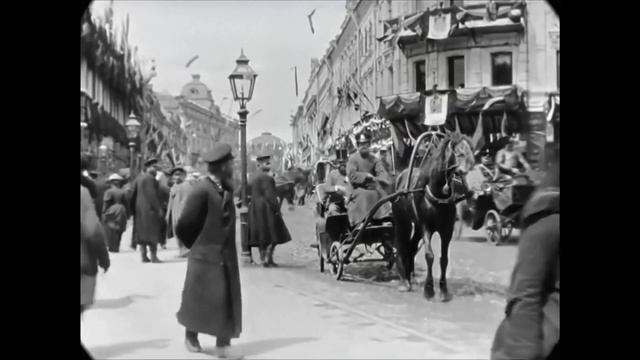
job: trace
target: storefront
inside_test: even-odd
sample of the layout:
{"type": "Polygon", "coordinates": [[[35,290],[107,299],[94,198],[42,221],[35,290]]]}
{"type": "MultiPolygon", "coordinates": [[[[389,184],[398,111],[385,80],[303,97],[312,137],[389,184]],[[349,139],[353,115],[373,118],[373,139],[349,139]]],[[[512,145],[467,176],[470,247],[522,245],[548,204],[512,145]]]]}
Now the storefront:
{"type": "Polygon", "coordinates": [[[391,136],[396,153],[396,158],[401,168],[408,166],[410,154],[416,139],[425,131],[435,127],[443,131],[457,131],[470,137],[478,148],[484,144],[492,142],[506,136],[515,136],[526,144],[528,132],[526,110],[523,100],[523,90],[515,86],[503,86],[477,89],[440,90],[394,95],[381,98],[378,111],[378,116],[389,121],[391,136]]]}

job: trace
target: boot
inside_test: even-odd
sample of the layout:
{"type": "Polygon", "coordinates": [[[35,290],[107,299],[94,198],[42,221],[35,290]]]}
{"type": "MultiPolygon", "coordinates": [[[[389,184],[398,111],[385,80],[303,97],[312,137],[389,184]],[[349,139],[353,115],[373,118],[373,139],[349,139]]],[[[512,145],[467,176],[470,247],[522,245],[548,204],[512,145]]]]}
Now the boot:
{"type": "Polygon", "coordinates": [[[267,260],[268,264],[272,267],[276,267],[278,266],[273,260],[273,256],[276,245],[270,245],[267,249],[267,255],[268,259],[267,260]]]}
{"type": "Polygon", "coordinates": [[[243,264],[246,265],[250,265],[255,264],[255,263],[252,257],[251,250],[247,251],[242,251],[241,255],[243,264]]]}
{"type": "Polygon", "coordinates": [[[149,245],[151,258],[151,262],[154,263],[161,263],[161,262],[157,256],[157,245],[155,244],[151,245],[149,245]]]}
{"type": "Polygon", "coordinates": [[[186,330],[185,343],[185,345],[188,351],[193,353],[197,353],[202,352],[202,349],[200,344],[198,340],[198,333],[189,331],[190,330],[186,330]]]}
{"type": "Polygon", "coordinates": [[[266,268],[271,266],[268,260],[268,256],[267,251],[268,251],[268,247],[262,247],[259,249],[260,257],[260,258],[262,266],[266,268]]]}
{"type": "Polygon", "coordinates": [[[149,263],[150,261],[150,260],[147,256],[147,245],[140,245],[140,249],[142,261],[144,263],[149,263]]]}

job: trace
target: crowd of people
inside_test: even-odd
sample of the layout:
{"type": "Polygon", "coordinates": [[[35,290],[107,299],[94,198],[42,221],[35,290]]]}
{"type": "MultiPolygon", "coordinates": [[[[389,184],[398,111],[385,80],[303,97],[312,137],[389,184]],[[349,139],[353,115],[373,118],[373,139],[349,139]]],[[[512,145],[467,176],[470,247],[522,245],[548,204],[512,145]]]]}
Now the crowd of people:
{"type": "MultiPolygon", "coordinates": [[[[159,159],[151,158],[144,162],[142,172],[134,178],[127,178],[118,172],[101,179],[96,172],[90,171],[88,157],[81,157],[81,313],[93,303],[98,266],[106,272],[110,265],[109,252],[116,253],[120,250],[122,236],[129,220],[134,220],[130,247],[139,250],[142,263],[161,263],[157,249],[166,247],[167,240],[175,237],[179,248],[179,257],[186,257],[188,264],[181,305],[177,315],[178,322],[185,327],[185,346],[189,352],[202,352],[198,339],[199,333],[215,336],[218,355],[222,358],[235,358],[230,346],[231,339],[238,337],[241,331],[241,299],[235,235],[236,209],[232,146],[220,143],[202,155],[200,164],[206,164],[207,174],[202,176],[191,167],[177,166],[166,172],[161,170],[159,159]]],[[[280,203],[276,196],[274,175],[271,170],[269,154],[258,157],[258,167],[250,179],[251,199],[249,210],[249,230],[247,240],[242,242],[243,255],[248,255],[248,263],[256,264],[251,256],[251,248],[259,248],[260,264],[267,268],[277,266],[274,257],[275,247],[292,239],[280,212],[280,203]]]]}
{"type": "MultiPolygon", "coordinates": [[[[102,180],[90,170],[87,158],[81,158],[81,315],[93,302],[98,268],[106,272],[110,267],[109,252],[118,253],[129,218],[133,219],[131,248],[139,248],[142,263],[161,263],[157,247],[165,247],[167,239],[176,238],[180,251],[178,256],[187,258],[187,270],[177,322],[185,328],[185,348],[191,352],[202,352],[197,334],[203,333],[216,337],[216,350],[220,358],[238,358],[230,348],[231,339],[239,337],[242,327],[241,295],[236,245],[236,209],[232,147],[220,142],[202,156],[201,161],[206,164],[207,174],[202,176],[190,167],[176,166],[165,174],[154,157],[146,161],[142,172],[134,178],[114,173],[102,180]]],[[[523,226],[517,261],[508,295],[506,316],[497,331],[491,353],[492,359],[524,358],[528,359],[547,358],[559,353],[559,160],[549,173],[547,183],[542,185],[523,210],[523,226]]],[[[393,180],[384,157],[373,155],[370,149],[371,139],[363,135],[357,138],[358,151],[348,158],[337,158],[337,166],[318,190],[340,199],[332,202],[328,212],[347,213],[352,224],[358,224],[377,201],[385,195],[393,180]]],[[[259,264],[266,268],[279,266],[273,259],[276,246],[292,240],[282,216],[269,154],[257,158],[258,166],[249,183],[251,196],[248,210],[248,236],[242,240],[241,254],[247,264],[258,264],[253,258],[251,250],[257,247],[260,258],[259,264]]],[[[530,167],[511,144],[496,156],[495,166],[484,152],[480,166],[495,181],[493,170],[505,175],[514,175],[516,166],[530,167]]],[[[390,208],[381,207],[375,217],[382,218],[389,217],[390,208]]]]}

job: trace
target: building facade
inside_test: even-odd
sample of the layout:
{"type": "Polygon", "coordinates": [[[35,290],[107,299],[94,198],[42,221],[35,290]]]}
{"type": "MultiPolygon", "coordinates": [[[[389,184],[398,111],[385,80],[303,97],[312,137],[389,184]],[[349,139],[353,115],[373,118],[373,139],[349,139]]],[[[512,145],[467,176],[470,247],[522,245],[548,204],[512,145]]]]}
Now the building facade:
{"type": "Polygon", "coordinates": [[[179,96],[173,97],[168,94],[162,94],[161,99],[165,108],[174,113],[179,120],[181,129],[185,132],[186,151],[188,155],[185,160],[185,164],[194,166],[202,153],[213,146],[217,142],[226,142],[234,147],[234,153],[238,154],[239,144],[239,133],[240,129],[238,121],[221,113],[219,106],[215,102],[210,90],[200,79],[199,74],[194,74],[191,81],[184,85],[179,96]]]}
{"type": "Polygon", "coordinates": [[[306,138],[318,139],[315,159],[330,147],[330,141],[322,141],[322,136],[334,136],[349,130],[351,126],[368,114],[377,112],[380,97],[417,92],[425,93],[437,86],[438,90],[451,89],[463,94],[477,93],[483,89],[499,89],[509,86],[518,87],[526,104],[527,152],[535,164],[537,158],[544,155],[545,121],[544,106],[551,94],[559,93],[559,19],[546,1],[533,1],[452,0],[446,1],[422,0],[385,0],[373,1],[347,0],[346,5],[346,16],[339,33],[320,63],[330,69],[332,75],[327,82],[331,90],[327,91],[324,103],[332,106],[328,120],[324,117],[317,128],[305,126],[311,120],[307,108],[313,108],[313,103],[318,97],[321,71],[313,71],[303,104],[304,112],[297,112],[292,121],[294,144],[304,143],[306,138]]]}

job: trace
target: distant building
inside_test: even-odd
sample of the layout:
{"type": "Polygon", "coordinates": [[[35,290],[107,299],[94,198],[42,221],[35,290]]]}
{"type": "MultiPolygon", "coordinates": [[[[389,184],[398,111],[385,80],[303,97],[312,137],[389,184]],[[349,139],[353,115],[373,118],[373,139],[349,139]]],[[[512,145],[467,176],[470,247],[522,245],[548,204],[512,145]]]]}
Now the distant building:
{"type": "Polygon", "coordinates": [[[182,128],[186,135],[186,144],[188,156],[184,164],[195,166],[200,155],[205,151],[210,148],[217,142],[226,142],[233,146],[234,152],[238,155],[239,135],[239,125],[238,121],[221,113],[219,106],[215,102],[210,90],[200,79],[200,75],[194,74],[191,81],[184,85],[179,96],[173,97],[169,94],[160,94],[160,99],[164,108],[176,114],[180,120],[182,128]]]}
{"type": "Polygon", "coordinates": [[[247,169],[249,174],[256,170],[256,157],[267,154],[271,156],[271,167],[273,171],[278,172],[282,171],[283,167],[285,154],[287,150],[287,145],[285,141],[278,137],[268,132],[263,132],[261,135],[250,140],[247,145],[248,165],[247,169]]]}

